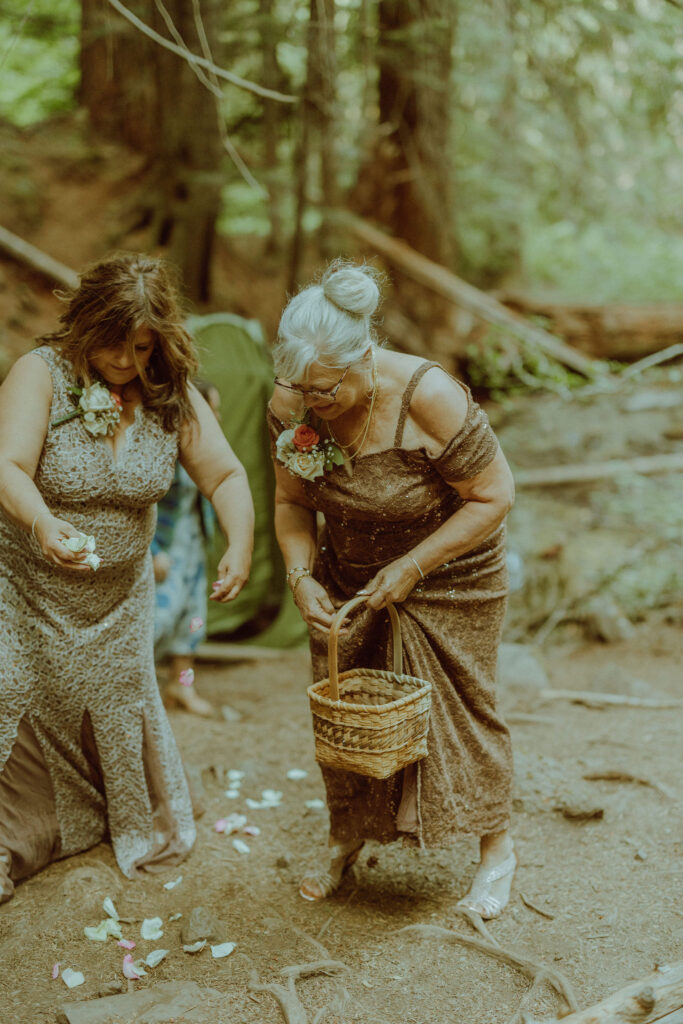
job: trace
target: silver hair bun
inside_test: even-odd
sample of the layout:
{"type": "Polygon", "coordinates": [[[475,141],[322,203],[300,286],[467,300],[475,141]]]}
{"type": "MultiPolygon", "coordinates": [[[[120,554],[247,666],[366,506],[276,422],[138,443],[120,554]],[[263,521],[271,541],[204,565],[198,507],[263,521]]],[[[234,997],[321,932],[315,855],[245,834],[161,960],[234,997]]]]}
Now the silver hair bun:
{"type": "Polygon", "coordinates": [[[328,268],[321,281],[324,296],[340,309],[358,317],[371,317],[379,305],[380,299],[380,291],[376,278],[380,277],[371,267],[361,267],[354,264],[337,261],[328,268]]]}

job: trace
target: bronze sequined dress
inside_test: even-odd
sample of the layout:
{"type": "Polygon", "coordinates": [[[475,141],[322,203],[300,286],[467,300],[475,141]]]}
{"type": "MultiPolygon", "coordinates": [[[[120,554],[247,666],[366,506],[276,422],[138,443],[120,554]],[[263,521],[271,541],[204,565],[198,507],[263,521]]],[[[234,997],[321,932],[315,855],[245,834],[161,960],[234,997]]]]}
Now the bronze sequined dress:
{"type": "MultiPolygon", "coordinates": [[[[496,661],[506,603],[507,583],[503,525],[475,548],[430,572],[397,607],[402,627],[405,673],[431,680],[433,693],[428,756],[411,769],[381,781],[341,770],[322,768],[330,815],[330,831],[336,840],[370,839],[388,843],[400,837],[426,848],[450,846],[460,836],[499,832],[509,827],[512,773],[509,732],[497,710],[495,694],[496,661]],[[398,817],[408,788],[413,789],[416,812],[414,826],[406,828],[398,817]]],[[[499,448],[485,415],[466,388],[468,405],[465,423],[436,459],[423,450],[401,447],[410,400],[421,377],[435,362],[419,365],[404,394],[393,448],[356,457],[351,478],[341,466],[312,481],[302,481],[309,506],[324,514],[325,526],[319,538],[313,573],[338,607],[356,593],[384,566],[404,555],[456,513],[465,503],[451,485],[481,473],[493,460],[499,448]]],[[[386,611],[374,612],[362,607],[347,620],[348,633],[340,638],[339,669],[390,667],[390,629],[386,611]]],[[[311,630],[311,647],[315,681],[328,676],[326,636],[311,630]]],[[[273,440],[286,427],[269,411],[269,423],[273,440]]]]}
{"type": "MultiPolygon", "coordinates": [[[[184,857],[193,845],[195,833],[191,801],[179,754],[160,698],[153,661],[154,584],[150,547],[156,520],[155,504],[171,485],[178,449],[178,434],[165,432],[156,416],[139,406],[116,459],[105,438],[90,436],[79,419],[49,428],[34,480],[52,514],[95,538],[102,565],[96,572],[78,574],[47,562],[33,536],[16,526],[0,511],[0,886],[0,902],[12,894],[13,882],[28,876],[52,860],[85,850],[109,834],[120,869],[131,878],[138,867],[170,866],[184,857]]],[[[50,425],[73,409],[68,389],[75,384],[71,364],[47,346],[35,350],[49,366],[53,385],[50,425]]]]}

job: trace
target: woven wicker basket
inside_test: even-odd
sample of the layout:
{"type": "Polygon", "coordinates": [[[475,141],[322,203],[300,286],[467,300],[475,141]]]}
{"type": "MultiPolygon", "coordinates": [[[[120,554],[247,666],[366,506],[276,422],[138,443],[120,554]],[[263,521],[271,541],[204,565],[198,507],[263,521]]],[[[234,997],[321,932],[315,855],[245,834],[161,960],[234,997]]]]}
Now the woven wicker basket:
{"type": "Polygon", "coordinates": [[[360,668],[338,674],[338,635],[347,613],[368,598],[361,596],[352,599],[339,609],[331,627],[328,646],[329,677],[309,687],[307,691],[313,718],[316,758],[320,764],[380,779],[386,778],[426,756],[431,702],[431,682],[403,674],[402,638],[399,618],[393,604],[387,606],[392,626],[393,672],[360,668]]]}

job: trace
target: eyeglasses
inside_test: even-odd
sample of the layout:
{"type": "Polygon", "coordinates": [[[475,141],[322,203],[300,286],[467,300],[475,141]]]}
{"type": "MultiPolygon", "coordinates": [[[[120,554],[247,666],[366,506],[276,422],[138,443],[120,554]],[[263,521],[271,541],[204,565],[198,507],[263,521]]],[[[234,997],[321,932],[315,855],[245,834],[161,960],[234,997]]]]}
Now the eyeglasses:
{"type": "Polygon", "coordinates": [[[288,384],[282,381],[277,377],[274,378],[275,385],[296,392],[304,397],[334,400],[350,368],[350,364],[345,369],[339,381],[330,389],[321,390],[305,388],[297,384],[288,384]]]}

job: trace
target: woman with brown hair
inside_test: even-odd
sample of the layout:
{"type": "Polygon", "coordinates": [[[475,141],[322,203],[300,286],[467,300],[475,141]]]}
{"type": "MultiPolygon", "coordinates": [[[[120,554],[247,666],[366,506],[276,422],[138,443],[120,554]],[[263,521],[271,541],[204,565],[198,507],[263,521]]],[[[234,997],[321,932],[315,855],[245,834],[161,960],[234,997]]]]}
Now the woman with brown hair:
{"type": "Polygon", "coordinates": [[[154,584],[150,546],[155,524],[155,504],[170,486],[177,458],[212,504],[228,540],[212,598],[226,602],[237,596],[249,573],[254,514],[246,476],[204,399],[189,382],[197,363],[168,270],[161,259],[122,253],[103,260],[84,273],[77,288],[65,300],[60,329],[42,340],[46,343],[17,361],[0,389],[0,745],[0,902],[11,897],[15,884],[54,860],[85,850],[109,835],[123,874],[176,865],[191,849],[195,836],[191,800],[179,755],[160,699],[153,662],[154,584]]]}

